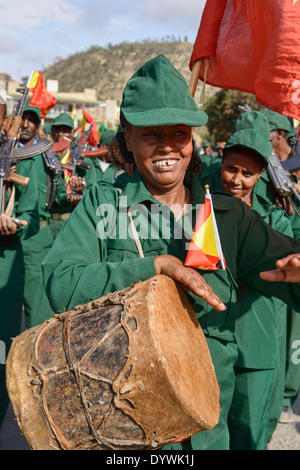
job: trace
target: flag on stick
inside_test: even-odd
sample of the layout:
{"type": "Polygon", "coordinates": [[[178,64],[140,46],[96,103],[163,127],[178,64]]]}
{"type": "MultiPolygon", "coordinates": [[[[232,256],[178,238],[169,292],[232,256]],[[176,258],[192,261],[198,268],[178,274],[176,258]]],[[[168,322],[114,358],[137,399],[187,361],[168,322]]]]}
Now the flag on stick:
{"type": "Polygon", "coordinates": [[[209,270],[213,271],[219,269],[226,269],[226,265],[222,250],[221,244],[213,208],[211,195],[209,191],[209,187],[205,186],[206,191],[205,202],[201,207],[198,215],[195,228],[184,265],[204,270],[209,270]]]}
{"type": "Polygon", "coordinates": [[[33,93],[30,101],[30,105],[40,108],[41,114],[42,119],[47,115],[51,108],[53,108],[57,103],[57,101],[47,90],[43,80],[41,72],[33,72],[32,76],[31,76],[28,88],[33,93]]]}
{"type": "Polygon", "coordinates": [[[88,139],[88,144],[93,147],[93,146],[97,146],[98,141],[98,137],[97,126],[95,120],[91,115],[87,113],[85,109],[83,107],[83,117],[81,125],[81,130],[84,131],[85,129],[86,124],[92,124],[92,129],[88,139]]]}
{"type": "Polygon", "coordinates": [[[199,78],[208,84],[225,89],[232,89],[251,93],[255,95],[258,102],[264,106],[274,111],[299,120],[300,114],[300,0],[207,0],[194,46],[190,62],[190,70],[198,67],[201,59],[199,78]]]}

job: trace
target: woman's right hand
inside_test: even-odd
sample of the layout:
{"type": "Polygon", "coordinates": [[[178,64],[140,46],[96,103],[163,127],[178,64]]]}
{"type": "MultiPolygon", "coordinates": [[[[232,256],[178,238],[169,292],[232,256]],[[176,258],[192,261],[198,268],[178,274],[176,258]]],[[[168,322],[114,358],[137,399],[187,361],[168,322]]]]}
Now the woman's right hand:
{"type": "Polygon", "coordinates": [[[154,257],[156,275],[163,274],[180,283],[184,290],[194,293],[205,300],[210,305],[218,311],[222,311],[226,310],[226,307],[220,299],[214,292],[210,286],[206,283],[204,279],[197,271],[192,268],[187,267],[183,265],[182,261],[175,257],[170,255],[163,255],[154,257]]]}

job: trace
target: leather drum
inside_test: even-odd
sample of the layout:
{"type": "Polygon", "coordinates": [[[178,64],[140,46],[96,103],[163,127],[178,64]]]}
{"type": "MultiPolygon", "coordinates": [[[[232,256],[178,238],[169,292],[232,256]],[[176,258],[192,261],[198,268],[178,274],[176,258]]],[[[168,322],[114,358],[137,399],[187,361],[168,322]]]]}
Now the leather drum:
{"type": "Polygon", "coordinates": [[[157,276],[148,280],[60,314],[40,325],[24,332],[14,340],[7,359],[7,387],[17,422],[31,449],[38,450],[154,450],[172,442],[212,428],[218,423],[220,410],[219,399],[219,388],[209,350],[202,330],[184,293],[178,285],[166,276],[157,276]]]}

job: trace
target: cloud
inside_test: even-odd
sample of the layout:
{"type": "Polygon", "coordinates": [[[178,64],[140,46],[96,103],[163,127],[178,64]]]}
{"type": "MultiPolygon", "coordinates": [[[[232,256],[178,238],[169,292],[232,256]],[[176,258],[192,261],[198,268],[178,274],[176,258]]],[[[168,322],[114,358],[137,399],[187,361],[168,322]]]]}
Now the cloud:
{"type": "Polygon", "coordinates": [[[11,53],[9,54],[23,50],[23,44],[15,38],[16,37],[3,35],[1,36],[0,37],[0,53],[11,53]]]}
{"type": "Polygon", "coordinates": [[[10,28],[11,32],[15,32],[27,30],[34,28],[43,23],[51,23],[67,25],[75,24],[79,17],[81,10],[68,1],[64,0],[35,0],[27,0],[24,3],[24,8],[20,8],[20,0],[0,0],[0,26],[1,30],[10,28]]]}
{"type": "Polygon", "coordinates": [[[206,0],[162,0],[164,1],[155,0],[153,1],[145,1],[141,3],[139,14],[140,18],[154,21],[158,23],[166,23],[170,24],[174,23],[178,24],[182,23],[184,27],[189,26],[194,27],[196,23],[199,26],[203,10],[206,0]]]}

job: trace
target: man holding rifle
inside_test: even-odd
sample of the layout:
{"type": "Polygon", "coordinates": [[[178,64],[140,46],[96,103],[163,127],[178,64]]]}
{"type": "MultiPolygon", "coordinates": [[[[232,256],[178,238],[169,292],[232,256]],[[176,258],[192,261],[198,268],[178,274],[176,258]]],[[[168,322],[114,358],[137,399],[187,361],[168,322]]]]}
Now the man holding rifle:
{"type": "MultiPolygon", "coordinates": [[[[0,289],[0,340],[5,343],[7,356],[10,347],[12,338],[20,333],[24,285],[24,263],[21,242],[39,231],[36,184],[32,160],[25,160],[18,163],[18,175],[22,176],[28,185],[17,184],[10,182],[10,178],[2,177],[3,184],[1,213],[0,218],[0,256],[1,262],[0,289]]],[[[5,382],[5,364],[0,363],[0,425],[1,427],[9,402],[5,382]]],[[[5,117],[6,108],[5,102],[1,99],[0,110],[1,138],[0,151],[0,158],[3,159],[4,135],[5,117]]]]}
{"type": "MultiPolygon", "coordinates": [[[[25,269],[25,281],[24,298],[25,320],[27,329],[33,327],[54,315],[54,313],[44,292],[41,267],[41,263],[53,244],[54,238],[51,227],[51,206],[55,200],[58,205],[63,203],[66,196],[66,190],[63,186],[57,174],[53,173],[47,166],[47,161],[44,157],[44,154],[40,154],[31,158],[35,173],[37,188],[39,219],[40,230],[36,235],[27,240],[22,241],[25,269]]],[[[31,106],[27,100],[22,117],[22,126],[20,132],[19,147],[28,147],[36,143],[41,125],[41,116],[39,108],[31,106]]]]}

